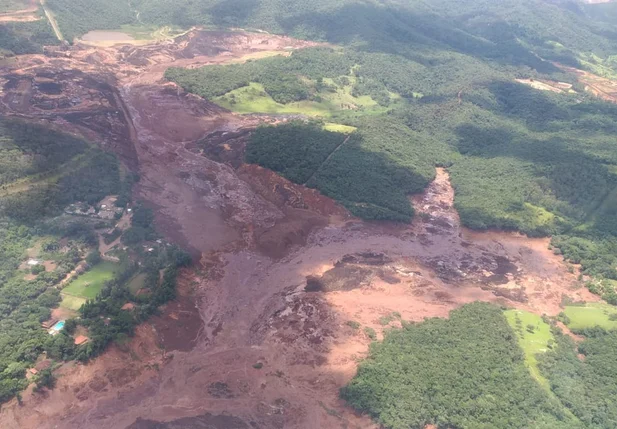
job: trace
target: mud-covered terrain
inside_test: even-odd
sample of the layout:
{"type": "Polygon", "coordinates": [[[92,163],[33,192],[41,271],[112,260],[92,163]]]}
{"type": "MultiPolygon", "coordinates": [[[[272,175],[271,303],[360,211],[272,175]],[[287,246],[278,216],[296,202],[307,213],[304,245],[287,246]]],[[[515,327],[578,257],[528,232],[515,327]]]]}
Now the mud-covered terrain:
{"type": "Polygon", "coordinates": [[[5,70],[0,109],[4,113],[82,134],[119,155],[127,167],[141,175],[134,195],[155,209],[157,228],[170,239],[191,250],[198,263],[181,274],[178,300],[167,305],[159,316],[139,328],[134,339],[125,347],[112,346],[103,356],[86,365],[66,364],[59,370],[57,388],[44,393],[25,392],[22,406],[13,401],[0,410],[1,428],[307,428],[376,427],[368,418],[356,415],[338,397],[339,388],[351,379],[370,342],[363,328],[374,328],[380,337],[385,328],[400,325],[400,319],[420,321],[427,317],[444,317],[455,307],[478,299],[556,316],[564,299],[591,301],[597,299],[580,285],[558,257],[548,250],[548,241],[501,232],[473,233],[462,228],[453,205],[454,194],[446,170],[438,169],[436,179],[423,194],[411,199],[419,214],[412,225],[374,224],[353,219],[340,205],[314,191],[292,183],[261,167],[242,164],[244,147],[251,130],[263,121],[274,122],[286,119],[236,115],[162,81],[165,67],[239,61],[255,53],[303,48],[310,43],[263,34],[192,32],[176,40],[150,46],[76,47],[18,59],[16,66],[5,70]]]}

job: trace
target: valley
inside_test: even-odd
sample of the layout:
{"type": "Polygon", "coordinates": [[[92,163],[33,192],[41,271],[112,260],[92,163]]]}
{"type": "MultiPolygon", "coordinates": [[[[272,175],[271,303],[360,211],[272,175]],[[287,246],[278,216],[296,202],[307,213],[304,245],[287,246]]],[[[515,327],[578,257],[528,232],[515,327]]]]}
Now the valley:
{"type": "Polygon", "coordinates": [[[448,317],[449,311],[478,300],[551,317],[560,314],[569,303],[601,301],[578,280],[578,271],[549,249],[550,240],[494,230],[479,232],[462,227],[455,205],[455,193],[447,168],[438,167],[425,191],[408,198],[416,214],[412,223],[372,222],[353,217],[344,206],[312,189],[294,183],[260,166],[243,163],[247,142],[257,126],[286,123],[299,117],[285,114],[237,114],[164,80],[166,68],[239,63],[264,53],[287,55],[290,51],[313,47],[318,44],[264,33],[193,31],[173,40],[140,46],[124,44],[101,47],[78,44],[69,48],[49,48],[46,55],[23,55],[4,68],[0,108],[4,116],[23,119],[98,142],[103,150],[116,154],[128,170],[140,174],[132,196],[154,210],[156,228],[166,238],[191,252],[196,266],[180,270],[177,299],[165,305],[161,313],[139,327],[127,345],[112,344],[100,357],[86,364],[65,363],[59,368],[56,388],[39,394],[27,389],[20,404],[15,399],[0,408],[1,428],[158,428],[162,427],[265,428],[378,428],[367,416],[356,413],[339,398],[339,389],[351,381],[372,340],[406,321],[422,322],[425,318],[448,317]]]}

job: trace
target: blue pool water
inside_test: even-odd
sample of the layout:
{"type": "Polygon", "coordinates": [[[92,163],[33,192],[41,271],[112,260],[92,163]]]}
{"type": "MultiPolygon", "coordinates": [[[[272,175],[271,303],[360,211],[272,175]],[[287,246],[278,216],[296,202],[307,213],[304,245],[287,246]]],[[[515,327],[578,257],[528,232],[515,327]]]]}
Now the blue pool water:
{"type": "Polygon", "coordinates": [[[60,321],[54,325],[51,329],[51,331],[60,332],[58,331],[62,330],[65,324],[65,323],[64,319],[63,321],[60,321]]]}

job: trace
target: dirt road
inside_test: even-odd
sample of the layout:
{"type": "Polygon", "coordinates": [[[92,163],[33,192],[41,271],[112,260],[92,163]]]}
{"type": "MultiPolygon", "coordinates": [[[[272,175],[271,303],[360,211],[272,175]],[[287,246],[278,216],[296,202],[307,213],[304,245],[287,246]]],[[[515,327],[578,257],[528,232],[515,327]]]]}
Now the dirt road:
{"type": "Polygon", "coordinates": [[[58,371],[58,387],[41,395],[27,391],[20,406],[14,401],[0,410],[1,428],[158,428],[162,427],[263,428],[376,428],[368,418],[357,415],[338,399],[338,390],[352,378],[370,343],[362,328],[371,326],[380,336],[387,327],[400,326],[399,319],[420,321],[427,317],[446,317],[450,310],[477,299],[551,315],[558,314],[564,296],[574,300],[596,300],[548,249],[548,241],[501,232],[475,233],[462,228],[453,205],[454,191],[443,168],[425,193],[411,199],[419,215],[412,225],[366,223],[353,218],[335,202],[264,169],[241,164],[246,137],[258,123],[279,119],[234,115],[205,100],[184,93],[161,79],[166,66],[232,62],[257,51],[305,47],[305,43],[270,35],[205,33],[188,35],[171,45],[104,48],[76,47],[69,58],[25,57],[5,87],[0,110],[54,126],[60,124],[97,140],[139,172],[141,179],[134,195],[156,209],[156,226],[170,239],[190,249],[200,262],[194,270],[182,272],[178,300],[167,305],[158,317],[140,327],[134,339],[122,349],[116,346],[88,365],[67,364],[58,371]],[[15,90],[21,81],[35,81],[32,90],[38,103],[51,101],[36,86],[53,68],[80,67],[89,77],[112,87],[111,93],[92,84],[86,94],[81,88],[89,82],[86,77],[70,75],[79,85],[64,84],[62,91],[80,103],[50,111],[40,110],[15,90]],[[357,322],[362,329],[354,329],[348,322],[357,322]],[[77,111],[88,113],[74,119],[77,111]]]}

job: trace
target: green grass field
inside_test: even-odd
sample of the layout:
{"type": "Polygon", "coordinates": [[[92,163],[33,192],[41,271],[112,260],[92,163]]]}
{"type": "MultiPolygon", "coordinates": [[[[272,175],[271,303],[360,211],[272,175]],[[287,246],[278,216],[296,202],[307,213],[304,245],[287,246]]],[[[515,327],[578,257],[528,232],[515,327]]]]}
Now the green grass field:
{"type": "Polygon", "coordinates": [[[86,302],[86,299],[84,298],[73,296],[71,295],[61,294],[62,300],[60,303],[60,307],[75,311],[78,311],[81,306],[86,302]]]}
{"type": "Polygon", "coordinates": [[[323,127],[324,130],[332,132],[336,132],[346,134],[350,134],[357,130],[357,128],[352,126],[345,125],[336,123],[326,122],[323,127]]]}
{"type": "Polygon", "coordinates": [[[547,352],[549,341],[553,340],[553,336],[550,330],[550,326],[542,320],[541,316],[529,312],[518,310],[507,310],[504,313],[510,325],[514,330],[517,335],[518,342],[525,355],[525,361],[533,377],[544,387],[550,389],[548,380],[542,376],[538,367],[537,354],[547,352]],[[527,330],[527,325],[533,325],[534,329],[533,334],[527,330]]]}
{"type": "Polygon", "coordinates": [[[66,287],[62,291],[63,294],[81,298],[92,299],[96,297],[102,288],[105,282],[112,279],[121,268],[122,265],[106,261],[103,261],[84,274],[73,281],[66,287]]]}
{"type": "MultiPolygon", "coordinates": [[[[335,88],[335,92],[324,91],[320,92],[321,101],[302,101],[285,104],[277,103],[266,92],[263,85],[254,82],[247,86],[231,91],[224,95],[214,98],[213,101],[225,108],[241,114],[258,113],[281,114],[299,114],[308,116],[329,118],[337,112],[359,109],[359,108],[377,112],[384,112],[388,109],[378,105],[370,96],[355,97],[351,94],[353,86],[353,77],[347,77],[352,83],[343,87],[335,84],[334,80],[325,78],[323,82],[335,88]]],[[[397,100],[401,98],[396,94],[391,94],[391,100],[397,100]]]]}
{"type": "Polygon", "coordinates": [[[0,0],[0,11],[4,13],[17,11],[29,8],[28,7],[28,3],[24,0],[0,0]]]}
{"type": "Polygon", "coordinates": [[[568,306],[563,310],[570,320],[568,327],[571,329],[576,330],[598,326],[608,329],[617,329],[617,320],[610,320],[610,316],[617,313],[617,307],[604,303],[589,303],[582,306],[568,306]]]}

